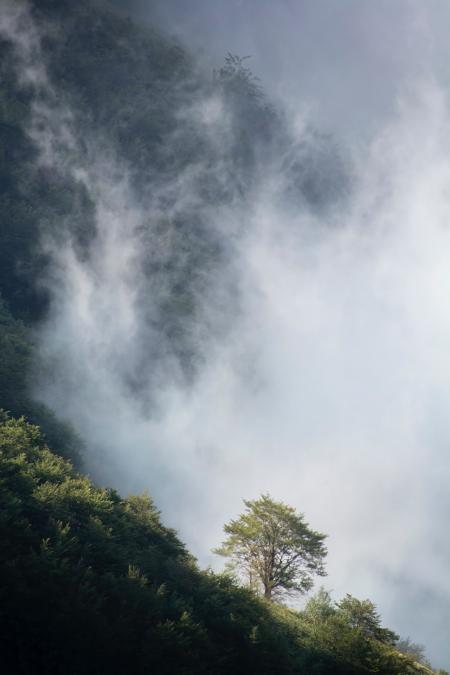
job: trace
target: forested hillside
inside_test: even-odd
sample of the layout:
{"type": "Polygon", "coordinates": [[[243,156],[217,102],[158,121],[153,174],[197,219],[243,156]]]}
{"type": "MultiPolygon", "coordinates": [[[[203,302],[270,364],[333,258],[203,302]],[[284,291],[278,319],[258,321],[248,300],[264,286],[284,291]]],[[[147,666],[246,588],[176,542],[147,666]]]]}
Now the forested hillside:
{"type": "MultiPolygon", "coordinates": [[[[151,307],[140,301],[142,314],[133,334],[140,347],[127,360],[125,337],[109,367],[117,369],[125,395],[152,411],[152,389],[170,369],[186,387],[195,378],[204,342],[231,329],[221,307],[230,305],[237,316],[240,310],[239,289],[231,272],[223,285],[219,273],[224,267],[232,271],[235,241],[246,231],[245,219],[230,224],[229,232],[216,225],[216,214],[252,201],[255,185],[261,181],[259,166],[269,161],[284,175],[273,196],[311,213],[325,212],[348,195],[352,185],[346,163],[333,140],[312,129],[304,143],[294,142],[282,113],[271,104],[245,59],[230,54],[216,71],[156,29],[144,29],[103,3],[92,0],[37,0],[1,5],[0,16],[0,470],[0,666],[7,675],[77,675],[92,673],[370,673],[432,673],[410,653],[402,653],[394,632],[384,632],[374,606],[349,597],[336,604],[324,590],[311,597],[303,612],[265,601],[230,577],[201,570],[173,530],[165,527],[150,496],[122,496],[84,476],[90,440],[40,401],[40,388],[51,382],[59,362],[45,357],[41,329],[61,304],[59,271],[69,259],[59,257],[66,246],[77,263],[107,259],[109,237],[118,237],[113,224],[132,202],[140,205],[129,226],[137,238],[140,256],[124,251],[124,279],[130,269],[139,281],[136,298],[153,297],[151,307]],[[217,286],[220,303],[214,323],[204,309],[204,300],[217,286]],[[362,607],[373,623],[357,619],[362,607]]],[[[117,312],[124,311],[117,296],[117,312]]]]}
{"type": "Polygon", "coordinates": [[[48,449],[37,428],[3,415],[0,430],[1,539],[1,661],[6,673],[78,675],[106,670],[112,673],[277,673],[432,673],[416,663],[414,657],[400,654],[392,645],[392,632],[382,630],[371,606],[365,607],[354,600],[335,606],[325,592],[313,597],[301,613],[257,599],[252,591],[237,587],[228,577],[200,571],[174,532],[163,526],[152,500],[146,495],[122,498],[115,491],[94,486],[86,477],[75,472],[69,463],[48,449]]]}

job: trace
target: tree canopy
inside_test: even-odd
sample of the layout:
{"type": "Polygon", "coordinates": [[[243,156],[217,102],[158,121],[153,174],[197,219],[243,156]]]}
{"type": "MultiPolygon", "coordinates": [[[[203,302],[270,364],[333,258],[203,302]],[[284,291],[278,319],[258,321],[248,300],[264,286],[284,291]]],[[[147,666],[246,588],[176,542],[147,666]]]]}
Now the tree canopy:
{"type": "Polygon", "coordinates": [[[381,620],[374,604],[369,599],[360,600],[348,594],[337,606],[345,615],[350,625],[354,628],[360,631],[367,637],[371,637],[381,642],[394,645],[400,637],[394,632],[381,626],[381,620]]]}
{"type": "Polygon", "coordinates": [[[296,512],[294,508],[283,503],[275,501],[267,494],[263,494],[258,500],[244,500],[246,510],[237,520],[232,520],[223,527],[228,537],[215,551],[218,555],[229,557],[233,566],[243,573],[252,587],[263,594],[266,599],[271,600],[286,593],[304,593],[312,587],[314,575],[325,576],[324,559],[327,553],[324,543],[326,535],[311,529],[305,521],[303,515],[296,512]]]}

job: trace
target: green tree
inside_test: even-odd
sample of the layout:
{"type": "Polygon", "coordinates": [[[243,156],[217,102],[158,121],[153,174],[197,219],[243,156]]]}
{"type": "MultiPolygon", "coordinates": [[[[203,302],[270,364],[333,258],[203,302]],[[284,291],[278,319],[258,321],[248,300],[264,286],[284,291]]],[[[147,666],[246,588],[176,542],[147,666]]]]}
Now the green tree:
{"type": "Polygon", "coordinates": [[[345,598],[337,605],[340,611],[345,617],[352,628],[360,630],[367,638],[372,638],[387,644],[393,645],[398,641],[399,637],[396,633],[391,630],[381,626],[381,619],[374,604],[369,600],[359,600],[348,593],[345,598]]]}
{"type": "Polygon", "coordinates": [[[231,559],[231,566],[239,570],[248,580],[250,586],[261,592],[268,601],[285,593],[304,593],[313,586],[313,575],[325,576],[323,561],[327,553],[324,543],[326,536],[309,528],[302,514],[297,513],[295,509],[281,502],[275,501],[267,493],[259,499],[250,501],[243,500],[247,510],[236,520],[232,520],[223,527],[228,537],[214,552],[231,559]]]}
{"type": "Polygon", "coordinates": [[[302,614],[310,623],[322,623],[335,615],[337,610],[335,604],[331,598],[330,593],[322,587],[308,600],[302,614]]]}

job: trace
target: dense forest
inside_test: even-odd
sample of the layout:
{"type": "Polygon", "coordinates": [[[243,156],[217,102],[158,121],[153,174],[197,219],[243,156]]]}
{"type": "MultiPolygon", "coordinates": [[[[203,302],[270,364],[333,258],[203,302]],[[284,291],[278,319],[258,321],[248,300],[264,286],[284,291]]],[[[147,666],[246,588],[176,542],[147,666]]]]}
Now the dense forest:
{"type": "MultiPolygon", "coordinates": [[[[165,527],[150,495],[124,496],[88,476],[89,438],[43,403],[38,390],[52,380],[55,363],[42,356],[41,327],[58,305],[58,271],[61,260],[53,253],[69,244],[73,257],[82,262],[95,258],[97,240],[113,234],[101,209],[122,210],[116,183],[143,207],[132,225],[143,253],[137,263],[131,254],[125,265],[138,265],[140,299],[150,294],[156,300],[137,328],[146,350],[137,350],[124,366],[122,355],[108,366],[120,370],[124,392],[150,411],[153,403],[149,379],[157,386],[169,366],[188,388],[202,359],[198,338],[232,329],[219,315],[212,330],[201,303],[216,283],[221,269],[233,266],[234,243],[243,233],[245,222],[232,225],[227,233],[212,225],[214,213],[251,200],[263,161],[283,170],[284,182],[276,187],[274,198],[288,200],[292,207],[323,213],[347,197],[353,183],[345,159],[331,138],[311,129],[312,142],[294,143],[282,114],[268,99],[245,59],[230,53],[215,71],[157,29],[142,28],[106,4],[92,0],[37,0],[2,4],[0,11],[0,430],[0,666],[7,675],[80,675],[84,673],[373,673],[433,673],[421,648],[384,627],[373,603],[348,596],[336,604],[324,589],[309,594],[303,611],[260,597],[257,589],[240,584],[236,575],[202,570],[173,530],[165,527]],[[149,356],[148,335],[155,336],[149,356]]],[[[240,298],[231,273],[220,290],[221,302],[239,314],[240,298]]]]}

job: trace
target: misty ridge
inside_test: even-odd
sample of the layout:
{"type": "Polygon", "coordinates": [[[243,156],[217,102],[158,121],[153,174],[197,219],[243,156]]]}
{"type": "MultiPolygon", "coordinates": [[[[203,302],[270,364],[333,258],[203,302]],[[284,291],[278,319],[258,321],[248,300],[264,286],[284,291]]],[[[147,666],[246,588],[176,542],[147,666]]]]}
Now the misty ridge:
{"type": "MultiPolygon", "coordinates": [[[[41,427],[48,445],[89,475],[96,485],[112,485],[121,496],[149,490],[169,527],[175,527],[203,567],[221,568],[210,549],[221,540],[223,522],[241,509],[241,500],[267,492],[299,509],[322,532],[329,532],[326,587],[340,598],[346,593],[373,598],[385,621],[398,632],[424,641],[434,662],[447,660],[449,542],[444,535],[449,505],[447,474],[450,314],[449,156],[450,130],[447,94],[434,77],[408,83],[392,116],[361,149],[317,125],[301,104],[296,114],[271,97],[246,54],[228,53],[219,67],[155,26],[142,26],[105,2],[5,1],[0,8],[0,99],[2,242],[0,254],[2,408],[41,427]]],[[[324,672],[402,672],[378,661],[332,663],[324,645],[324,672]]],[[[171,581],[194,574],[178,543],[164,530],[180,568],[167,572],[171,581]]],[[[308,672],[316,656],[312,646],[301,667],[267,672],[308,672]]],[[[325,614],[333,602],[324,590],[320,607],[325,614]]],[[[200,660],[185,672],[211,672],[200,660]]],[[[251,672],[252,656],[242,660],[242,672],[251,672]]],[[[29,664],[19,672],[43,672],[29,664]]],[[[120,507],[114,497],[104,511],[120,507]]],[[[141,507],[123,502],[126,513],[141,507]]]]}
{"type": "MultiPolygon", "coordinates": [[[[99,403],[105,398],[129,399],[137,417],[156,417],[166,394],[192,394],[192,387],[213,360],[221,360],[223,344],[231,334],[237,342],[241,339],[239,322],[245,319],[244,243],[253,236],[263,193],[277,209],[287,208],[294,223],[282,224],[287,236],[291,227],[309,229],[309,222],[347,196],[349,179],[337,147],[331,140],[308,128],[297,138],[290,132],[287,120],[273,108],[243,58],[229,54],[224,66],[207,78],[182,49],[159,36],[129,45],[125,57],[137,67],[136,81],[130,80],[123,53],[113,54],[118,61],[116,70],[105,64],[112,82],[104,81],[105,96],[98,94],[98,79],[72,58],[72,69],[58,73],[58,64],[66,62],[62,50],[77,54],[87,26],[61,34],[61,27],[49,24],[44,5],[41,27],[17,4],[5,25],[13,46],[11,55],[19,84],[30,98],[30,114],[23,127],[38,156],[29,167],[38,190],[56,180],[66,201],[55,206],[62,218],[43,217],[32,254],[38,249],[44,271],[31,280],[25,311],[18,303],[18,315],[31,313],[33,321],[48,316],[39,326],[46,371],[52,372],[44,387],[49,397],[64,401],[73,412],[70,390],[77,398],[80,386],[99,403]],[[75,368],[67,370],[67,349],[72,349],[75,368]],[[154,64],[155,51],[165,65],[154,64]],[[299,223],[294,214],[300,207],[303,212],[299,223]],[[84,78],[80,101],[80,77],[84,78]],[[47,52],[41,42],[48,41],[47,52]]],[[[251,377],[253,354],[243,345],[236,357],[251,377]]],[[[96,33],[91,14],[78,11],[75,19],[89,21],[87,37],[96,33]]],[[[114,17],[120,31],[131,30],[114,17]]],[[[22,281],[28,281],[19,266],[22,281]]],[[[106,19],[100,11],[98,21],[106,19]]]]}

